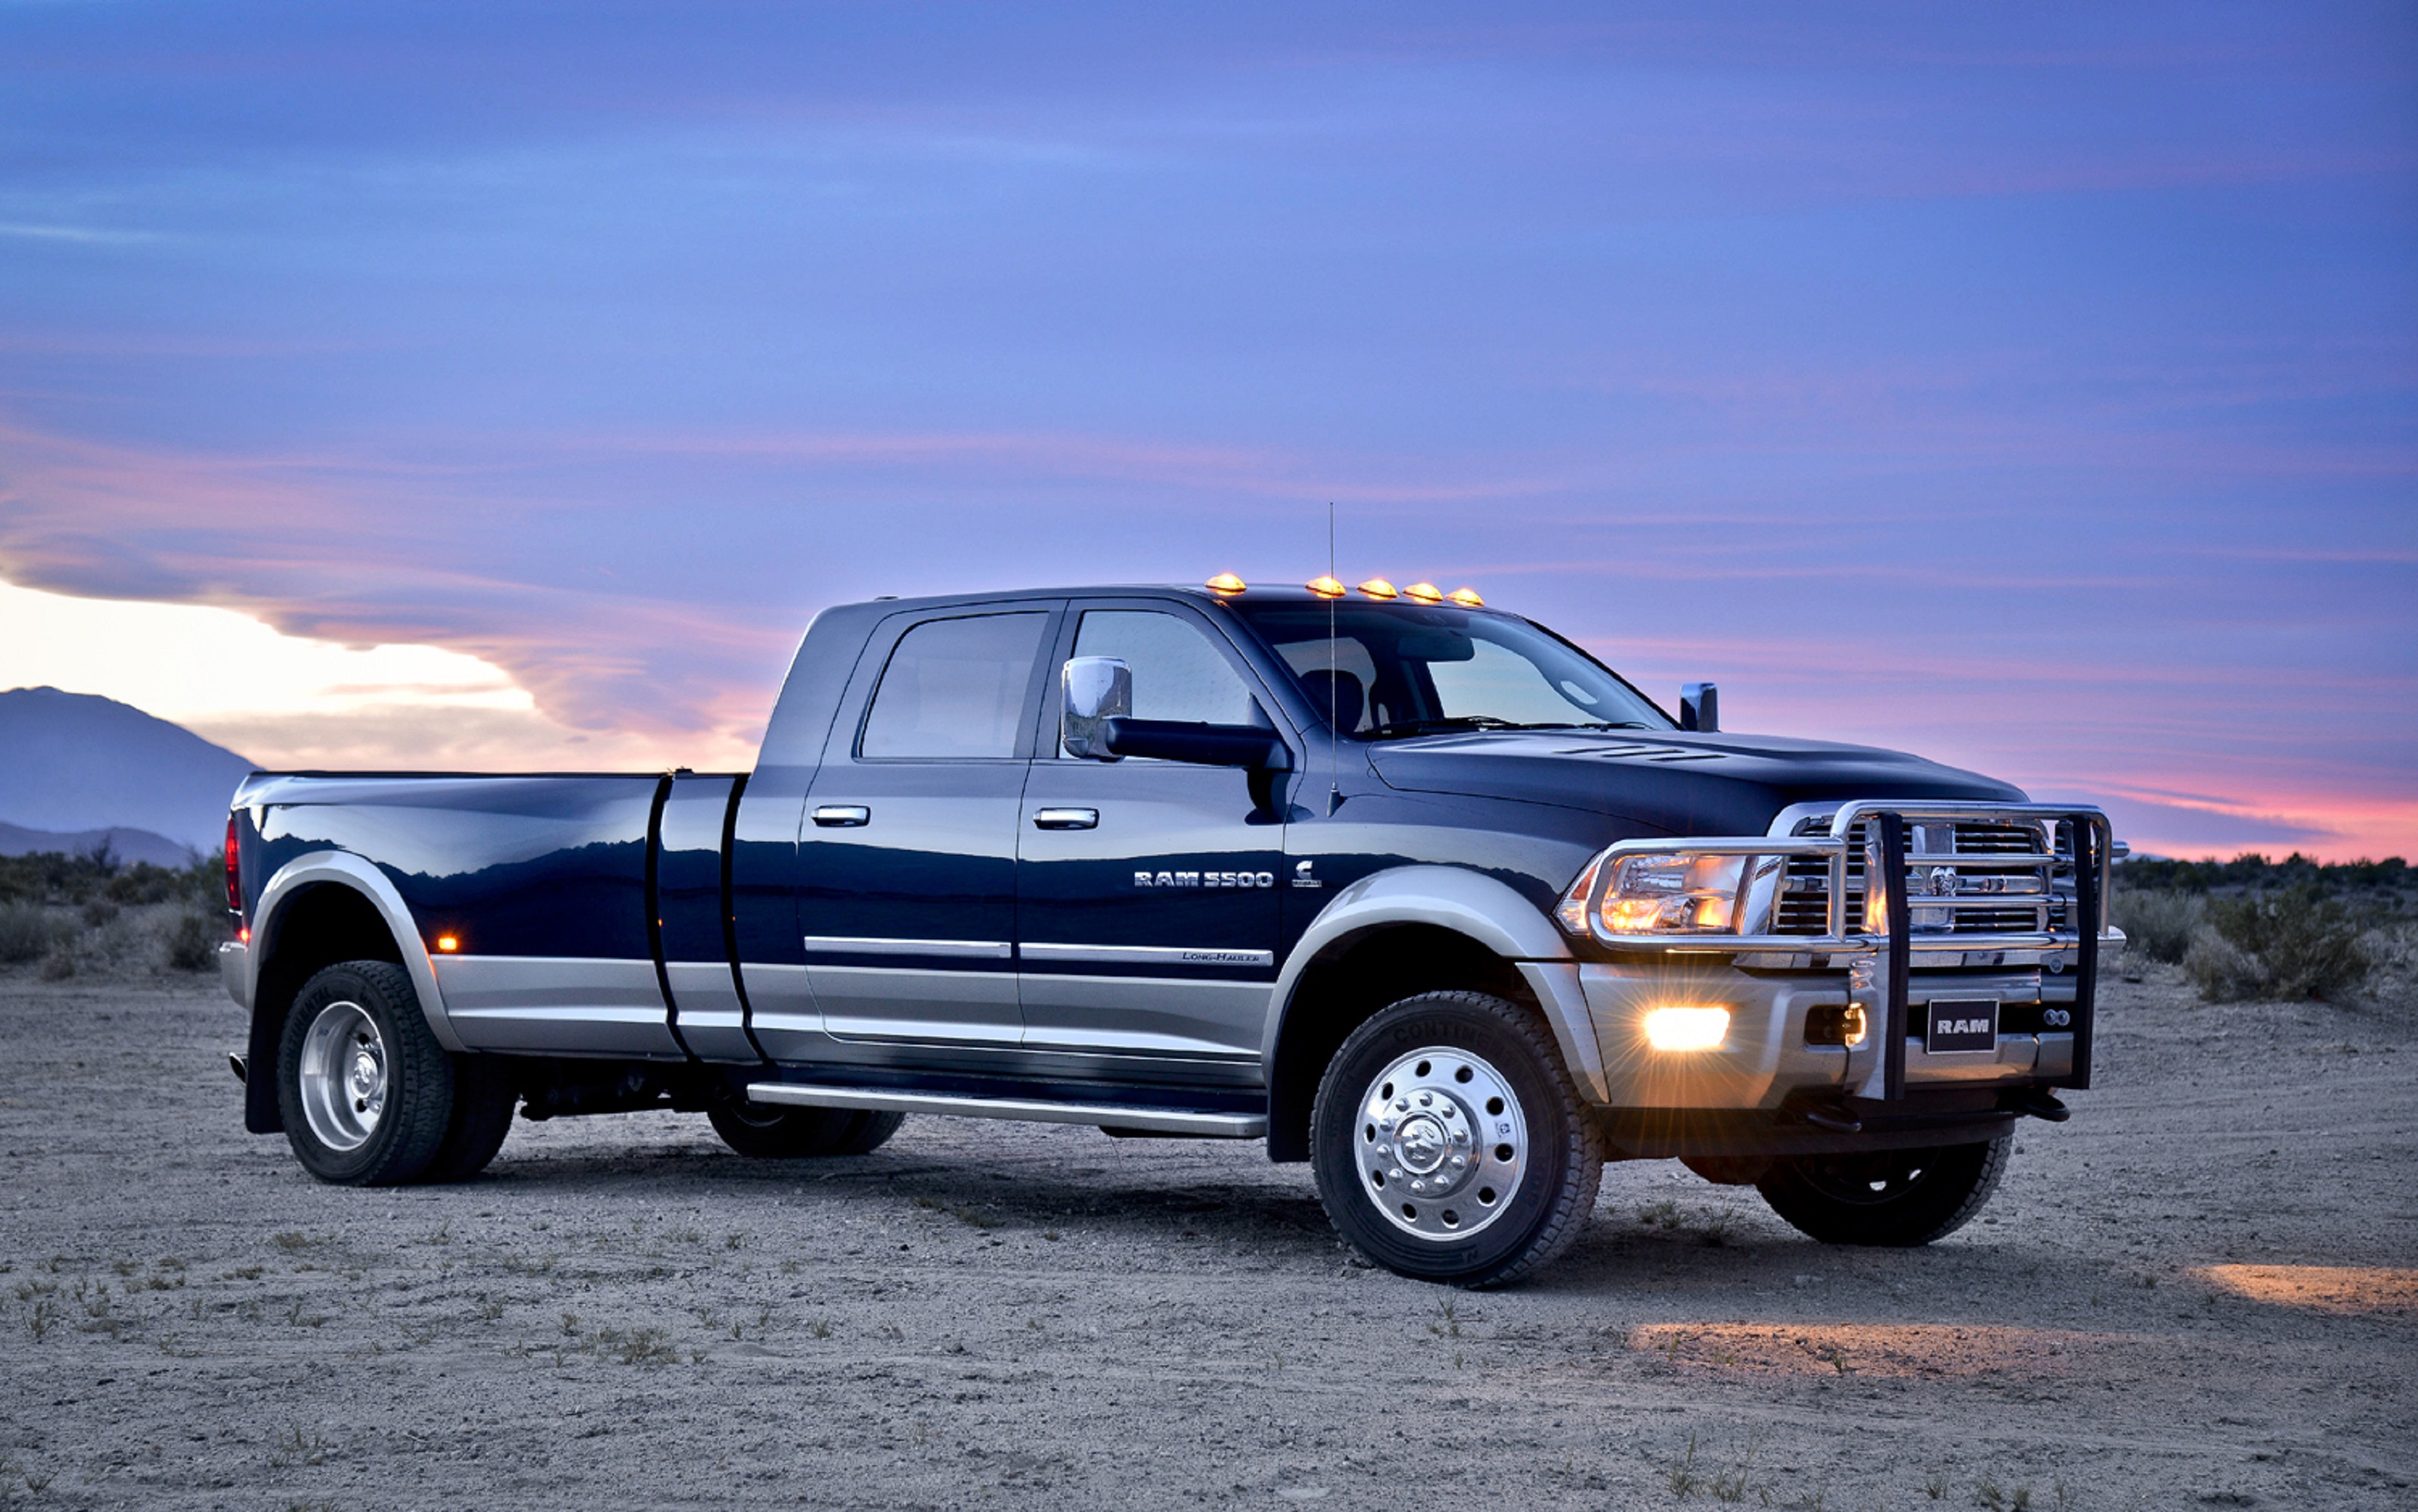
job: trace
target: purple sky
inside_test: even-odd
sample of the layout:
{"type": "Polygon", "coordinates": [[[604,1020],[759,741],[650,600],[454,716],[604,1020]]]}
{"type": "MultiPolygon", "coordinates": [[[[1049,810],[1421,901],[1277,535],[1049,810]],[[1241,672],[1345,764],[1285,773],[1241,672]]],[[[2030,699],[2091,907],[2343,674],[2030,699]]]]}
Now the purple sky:
{"type": "Polygon", "coordinates": [[[755,733],[798,632],[818,606],[874,593],[1209,574],[1295,582],[1324,569],[1324,500],[1342,507],[1342,573],[1469,584],[1584,641],[1669,703],[1681,678],[1718,679],[1731,725],[1898,745],[2110,808],[2136,847],[2165,852],[2418,853],[2418,13],[2406,5],[1363,7],[59,6],[0,3],[0,580],[65,593],[240,606],[297,634],[450,647],[499,664],[565,724],[725,762],[755,733]]]}

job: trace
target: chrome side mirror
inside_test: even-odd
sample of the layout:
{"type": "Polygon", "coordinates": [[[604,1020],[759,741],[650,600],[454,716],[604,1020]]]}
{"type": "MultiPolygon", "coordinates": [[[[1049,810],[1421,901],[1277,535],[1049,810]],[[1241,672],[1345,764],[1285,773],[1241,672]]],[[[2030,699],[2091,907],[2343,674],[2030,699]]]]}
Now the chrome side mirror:
{"type": "Polygon", "coordinates": [[[1132,677],[1127,664],[1118,657],[1071,657],[1062,670],[1063,710],[1061,742],[1067,755],[1082,758],[1107,761],[1118,759],[1107,747],[1105,725],[1109,719],[1132,715],[1132,677]]]}
{"type": "Polygon", "coordinates": [[[1680,729],[1702,732],[1714,732],[1719,730],[1717,684],[1709,682],[1694,682],[1683,684],[1679,720],[1680,729]]]}

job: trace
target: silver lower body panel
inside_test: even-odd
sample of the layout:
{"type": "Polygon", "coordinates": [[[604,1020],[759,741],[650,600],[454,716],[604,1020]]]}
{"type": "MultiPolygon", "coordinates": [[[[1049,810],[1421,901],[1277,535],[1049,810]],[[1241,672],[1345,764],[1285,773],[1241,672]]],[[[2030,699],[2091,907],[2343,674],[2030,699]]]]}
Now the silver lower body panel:
{"type": "Polygon", "coordinates": [[[577,957],[439,956],[432,961],[452,1027],[467,1048],[474,1050],[684,1060],[673,1034],[652,961],[577,957]]]}
{"type": "Polygon", "coordinates": [[[1241,1138],[1263,1138],[1267,1121],[1263,1115],[969,1096],[872,1089],[809,1086],[788,1083],[758,1083],[747,1088],[750,1101],[775,1105],[868,1109],[1019,1121],[1094,1125],[1138,1132],[1241,1138]]]}

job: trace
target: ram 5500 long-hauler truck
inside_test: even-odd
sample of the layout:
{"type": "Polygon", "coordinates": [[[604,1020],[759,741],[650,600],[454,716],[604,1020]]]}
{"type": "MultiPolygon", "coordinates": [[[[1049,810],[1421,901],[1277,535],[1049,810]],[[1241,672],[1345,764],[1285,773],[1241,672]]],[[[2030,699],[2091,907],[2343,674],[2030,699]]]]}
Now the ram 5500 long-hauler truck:
{"type": "Polygon", "coordinates": [[[346,1184],[462,1180],[493,1157],[512,1120],[663,1107],[698,1111],[742,1154],[789,1158],[871,1152],[911,1112],[1090,1123],[1116,1135],[1262,1138],[1275,1161],[1308,1160],[1332,1221],[1368,1259],[1405,1275],[1472,1286],[1508,1281],[1562,1250],[1589,1214],[1606,1159],[1676,1158],[1714,1183],[1754,1184],[1786,1221],[1828,1243],[1917,1245],[1967,1222],[1997,1184],[2018,1117],[2065,1118],[2056,1090],[2088,1087],[2112,841],[2097,810],[2032,803],[2007,784],[1883,750],[1722,732],[1696,689],[1676,720],[1583,650],[1527,619],[1428,590],[1257,590],[1222,577],[1206,589],[1116,587],[867,602],[820,614],[798,651],[749,774],[255,774],[235,795],[226,855],[240,939],[222,955],[227,985],[250,1016],[245,1125],[283,1133],[314,1176],[346,1184]]]}

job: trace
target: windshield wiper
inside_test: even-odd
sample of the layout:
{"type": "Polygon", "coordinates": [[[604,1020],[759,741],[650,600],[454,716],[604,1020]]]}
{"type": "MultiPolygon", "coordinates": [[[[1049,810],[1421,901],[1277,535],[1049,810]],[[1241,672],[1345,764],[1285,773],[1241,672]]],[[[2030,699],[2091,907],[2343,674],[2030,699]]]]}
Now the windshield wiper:
{"type": "Polygon", "coordinates": [[[1391,722],[1363,733],[1359,738],[1366,740],[1403,738],[1462,730],[1507,731],[1580,729],[1645,729],[1653,727],[1640,722],[1558,721],[1549,722],[1514,722],[1489,715],[1474,714],[1391,722]]]}
{"type": "Polygon", "coordinates": [[[1463,715],[1388,722],[1365,732],[1361,738],[1370,740],[1408,737],[1458,730],[1515,729],[1524,727],[1513,722],[1488,715],[1463,715]]]}

